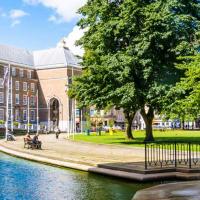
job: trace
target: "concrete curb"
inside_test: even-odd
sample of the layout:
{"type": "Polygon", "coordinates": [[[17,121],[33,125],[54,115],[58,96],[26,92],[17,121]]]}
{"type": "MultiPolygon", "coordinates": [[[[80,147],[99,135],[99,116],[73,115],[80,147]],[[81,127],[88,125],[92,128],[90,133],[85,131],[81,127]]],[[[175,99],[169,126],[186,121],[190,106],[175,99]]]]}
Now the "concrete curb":
{"type": "Polygon", "coordinates": [[[84,165],[82,164],[66,162],[66,161],[55,160],[53,159],[47,158],[40,156],[33,155],[26,153],[20,152],[7,148],[0,146],[0,151],[7,154],[20,158],[26,159],[27,160],[34,161],[38,162],[55,166],[60,167],[70,168],[79,170],[84,171],[88,171],[91,166],[84,165]]]}

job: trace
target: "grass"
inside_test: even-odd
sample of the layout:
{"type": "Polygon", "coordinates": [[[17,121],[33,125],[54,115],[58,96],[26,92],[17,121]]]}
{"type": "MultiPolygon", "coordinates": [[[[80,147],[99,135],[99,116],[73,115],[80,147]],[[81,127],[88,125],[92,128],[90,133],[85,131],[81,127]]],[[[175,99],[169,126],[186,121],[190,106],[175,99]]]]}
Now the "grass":
{"type": "MultiPolygon", "coordinates": [[[[136,146],[143,146],[143,142],[145,137],[145,131],[138,131],[138,130],[133,132],[134,140],[127,140],[124,132],[119,132],[113,133],[113,135],[108,134],[110,133],[104,133],[100,136],[95,133],[90,134],[89,136],[83,134],[75,135],[75,141],[79,141],[90,142],[100,144],[113,144],[117,145],[136,146]]],[[[192,130],[168,130],[164,131],[154,130],[153,136],[154,134],[155,141],[183,141],[187,142],[191,141],[200,142],[200,131],[192,130]]]]}

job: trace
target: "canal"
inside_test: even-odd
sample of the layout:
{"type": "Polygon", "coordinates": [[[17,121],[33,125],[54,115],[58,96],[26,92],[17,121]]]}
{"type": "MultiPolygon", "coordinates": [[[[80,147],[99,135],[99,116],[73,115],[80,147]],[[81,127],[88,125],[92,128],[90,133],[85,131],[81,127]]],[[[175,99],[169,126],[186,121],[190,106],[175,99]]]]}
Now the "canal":
{"type": "Polygon", "coordinates": [[[140,183],[135,183],[127,181],[84,172],[67,169],[62,169],[49,166],[24,160],[16,158],[0,153],[0,200],[131,200],[133,196],[138,190],[149,187],[155,185],[148,183],[144,184],[140,183]]]}

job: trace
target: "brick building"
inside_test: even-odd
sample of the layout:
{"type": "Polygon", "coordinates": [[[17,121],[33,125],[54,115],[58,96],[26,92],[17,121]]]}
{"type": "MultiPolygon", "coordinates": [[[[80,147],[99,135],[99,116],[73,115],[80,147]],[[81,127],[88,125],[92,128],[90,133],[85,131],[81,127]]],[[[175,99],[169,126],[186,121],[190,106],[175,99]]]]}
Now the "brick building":
{"type": "Polygon", "coordinates": [[[35,51],[31,52],[26,50],[8,46],[0,45],[0,120],[2,125],[6,120],[6,108],[8,108],[9,112],[8,120],[10,125],[14,123],[15,128],[22,128],[26,129],[28,125],[28,118],[29,120],[29,125],[33,129],[35,129],[38,119],[40,125],[50,129],[54,126],[59,126],[62,131],[68,131],[70,126],[72,126],[71,121],[76,118],[75,103],[66,94],[70,82],[73,76],[81,73],[80,60],[70,52],[68,48],[60,47],[39,51],[35,51]],[[9,87],[9,99],[7,102],[7,93],[9,87]],[[5,73],[10,74],[9,82],[5,73]],[[3,83],[5,76],[7,78],[4,84],[3,83]],[[71,111],[73,107],[74,112],[71,111]],[[10,69],[9,73],[8,73],[8,69],[10,69]]]}

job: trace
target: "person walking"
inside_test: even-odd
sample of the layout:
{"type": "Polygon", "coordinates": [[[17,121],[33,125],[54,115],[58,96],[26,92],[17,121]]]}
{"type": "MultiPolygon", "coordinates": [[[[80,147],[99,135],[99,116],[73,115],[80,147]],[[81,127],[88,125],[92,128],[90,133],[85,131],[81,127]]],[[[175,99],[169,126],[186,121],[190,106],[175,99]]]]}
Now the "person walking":
{"type": "Polygon", "coordinates": [[[59,138],[60,130],[57,126],[54,130],[54,131],[56,135],[56,139],[58,139],[59,138]]]}

